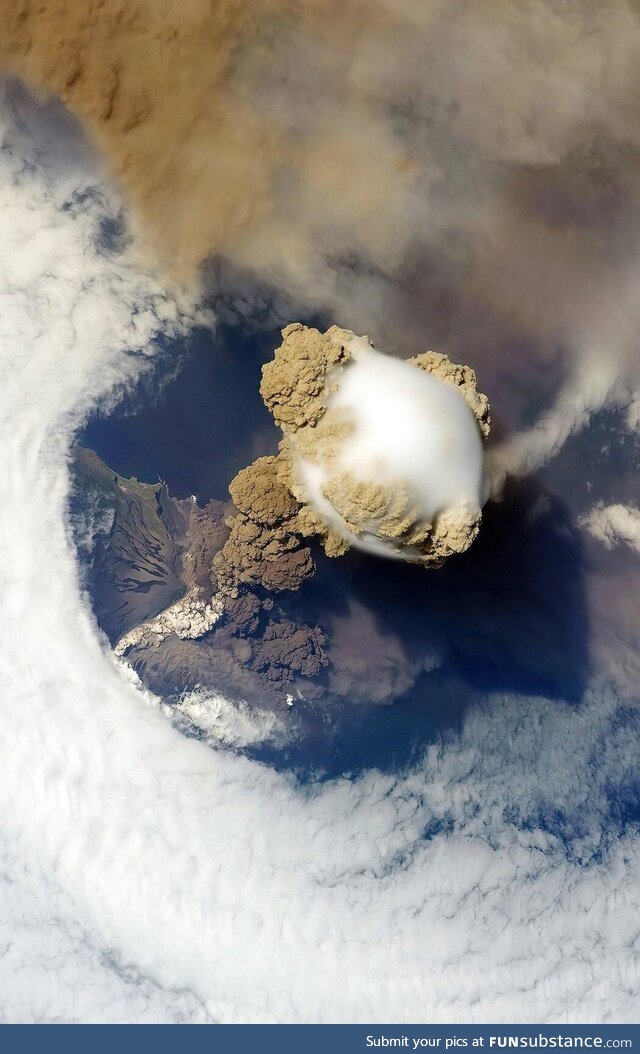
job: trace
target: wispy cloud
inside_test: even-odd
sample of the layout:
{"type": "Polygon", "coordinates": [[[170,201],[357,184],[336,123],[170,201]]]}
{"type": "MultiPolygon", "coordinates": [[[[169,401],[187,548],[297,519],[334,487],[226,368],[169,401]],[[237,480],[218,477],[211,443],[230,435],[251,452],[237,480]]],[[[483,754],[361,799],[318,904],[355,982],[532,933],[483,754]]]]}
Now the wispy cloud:
{"type": "Polygon", "coordinates": [[[623,542],[640,553],[640,509],[632,505],[614,504],[606,506],[602,503],[598,503],[591,511],[580,519],[580,525],[584,527],[596,538],[601,541],[610,549],[623,542]]]}

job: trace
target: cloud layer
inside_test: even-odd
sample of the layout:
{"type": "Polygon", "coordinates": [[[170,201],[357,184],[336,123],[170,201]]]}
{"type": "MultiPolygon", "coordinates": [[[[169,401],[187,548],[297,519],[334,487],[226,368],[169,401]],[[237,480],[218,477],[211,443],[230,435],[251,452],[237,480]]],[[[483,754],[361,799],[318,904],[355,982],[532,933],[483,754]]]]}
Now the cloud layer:
{"type": "Polygon", "coordinates": [[[152,358],[154,338],[175,338],[206,319],[193,302],[168,298],[153,275],[137,269],[127,255],[107,251],[98,231],[118,207],[79,145],[71,152],[68,126],[46,137],[56,114],[4,100],[0,135],[2,270],[0,436],[2,518],[0,522],[0,677],[2,685],[0,820],[6,862],[21,888],[0,897],[5,934],[20,947],[24,969],[16,989],[15,960],[0,959],[0,1000],[4,1020],[129,1020],[135,1018],[246,1021],[622,1021],[635,1019],[639,948],[638,841],[631,808],[639,734],[637,715],[597,684],[582,705],[499,696],[470,712],[460,733],[434,745],[412,771],[300,786],[294,779],[178,734],[157,706],[114,661],[83,601],[65,520],[68,446],[76,426],[98,399],[107,406],[152,358]],[[30,951],[28,932],[41,933],[54,902],[56,922],[30,951]],[[62,959],[61,977],[52,981],[48,940],[62,959]]]}

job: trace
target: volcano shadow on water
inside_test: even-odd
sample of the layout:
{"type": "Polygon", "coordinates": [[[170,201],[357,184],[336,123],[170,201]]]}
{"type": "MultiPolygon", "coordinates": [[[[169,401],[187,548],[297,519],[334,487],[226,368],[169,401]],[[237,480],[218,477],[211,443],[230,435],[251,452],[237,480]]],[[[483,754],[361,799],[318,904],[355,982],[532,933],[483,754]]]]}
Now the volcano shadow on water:
{"type": "MultiPolygon", "coordinates": [[[[450,559],[436,571],[421,573],[415,567],[349,553],[338,569],[331,568],[327,576],[336,589],[375,609],[381,625],[399,636],[410,651],[419,651],[428,636],[447,655],[446,662],[469,686],[480,692],[497,691],[536,693],[578,702],[589,675],[588,628],[584,602],[581,544],[561,500],[544,489],[535,479],[509,484],[500,502],[490,502],[485,508],[480,536],[468,552],[450,559]]],[[[321,591],[329,585],[320,574],[308,589],[321,591]]]]}

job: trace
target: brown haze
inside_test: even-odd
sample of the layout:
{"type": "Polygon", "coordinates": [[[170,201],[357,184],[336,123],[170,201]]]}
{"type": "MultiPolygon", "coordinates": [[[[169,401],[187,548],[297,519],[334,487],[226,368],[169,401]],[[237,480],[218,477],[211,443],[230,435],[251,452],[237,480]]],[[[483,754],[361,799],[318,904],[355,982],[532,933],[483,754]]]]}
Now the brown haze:
{"type": "Polygon", "coordinates": [[[565,382],[555,415],[506,451],[495,473],[525,471],[545,458],[592,406],[609,397],[615,386],[637,384],[638,299],[635,290],[640,241],[640,13],[634,0],[261,0],[5,0],[0,6],[0,64],[39,91],[58,94],[102,149],[130,204],[136,234],[175,275],[192,282],[205,258],[221,262],[250,299],[256,281],[289,297],[279,317],[325,307],[339,324],[371,336],[379,347],[407,357],[428,344],[476,367],[482,384],[488,373],[499,426],[522,427],[533,388],[548,402],[565,382]]]}
{"type": "Polygon", "coordinates": [[[186,278],[212,253],[311,304],[340,306],[342,324],[380,326],[390,299],[414,295],[413,310],[395,311],[422,328],[439,295],[464,301],[463,314],[484,313],[514,331],[542,330],[549,342],[573,333],[577,314],[592,319],[635,247],[638,224],[636,161],[639,137],[640,25],[635,4],[619,0],[300,0],[5,0],[0,11],[0,62],[36,88],[58,94],[103,150],[133,209],[135,221],[166,265],[186,278]],[[395,277],[403,277],[403,294],[388,286],[395,277]]]}
{"type": "MultiPolygon", "coordinates": [[[[319,235],[325,250],[351,252],[361,246],[379,261],[399,252],[408,237],[407,197],[413,181],[411,156],[392,135],[386,120],[374,117],[376,86],[348,62],[359,53],[359,33],[369,20],[368,4],[327,2],[297,5],[275,0],[137,0],[50,0],[3,5],[0,56],[5,66],[37,88],[55,92],[82,121],[104,151],[158,254],[173,269],[188,276],[210,253],[220,253],[263,274],[292,278],[301,268],[306,278],[313,273],[319,235]]],[[[397,22],[381,8],[376,13],[378,34],[397,22]]]]}

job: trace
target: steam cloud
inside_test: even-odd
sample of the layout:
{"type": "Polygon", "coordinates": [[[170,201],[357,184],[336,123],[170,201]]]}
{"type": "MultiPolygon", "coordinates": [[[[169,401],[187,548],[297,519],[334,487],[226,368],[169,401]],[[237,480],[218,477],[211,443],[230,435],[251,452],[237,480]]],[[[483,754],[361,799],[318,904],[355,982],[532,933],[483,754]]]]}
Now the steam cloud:
{"type": "Polygon", "coordinates": [[[333,326],[326,334],[294,323],[283,329],[283,342],[264,369],[261,391],[285,437],[281,445],[280,474],[302,506],[296,521],[301,534],[319,534],[329,555],[341,555],[351,544],[380,555],[436,566],[452,553],[465,551],[476,536],[487,491],[483,469],[481,436],[489,434],[489,400],[477,391],[475,374],[469,367],[453,365],[445,355],[428,352],[404,363],[381,355],[368,340],[333,326]]]}

